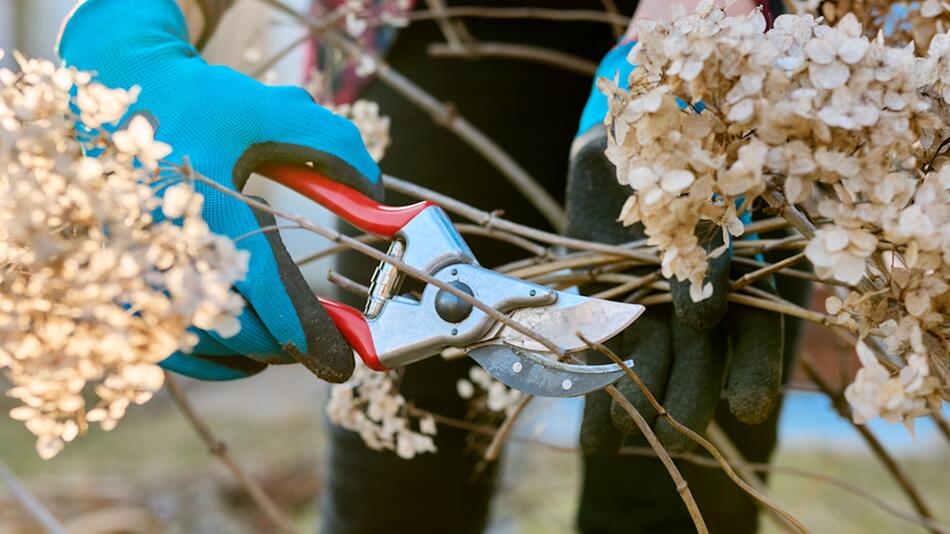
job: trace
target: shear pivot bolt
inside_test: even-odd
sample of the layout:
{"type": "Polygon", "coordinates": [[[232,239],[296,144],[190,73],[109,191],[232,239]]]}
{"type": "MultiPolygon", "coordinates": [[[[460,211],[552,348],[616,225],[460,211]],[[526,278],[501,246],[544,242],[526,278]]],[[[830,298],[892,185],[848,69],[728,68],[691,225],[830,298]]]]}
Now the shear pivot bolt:
{"type": "Polygon", "coordinates": [[[561,385],[563,390],[570,390],[573,386],[573,382],[569,379],[564,379],[561,385]]]}
{"type": "Polygon", "coordinates": [[[512,369],[514,373],[518,373],[522,372],[523,368],[523,364],[520,362],[514,362],[512,366],[512,369]]]}
{"type": "MultiPolygon", "coordinates": [[[[440,290],[435,297],[435,309],[439,316],[444,320],[451,323],[459,323],[466,319],[470,314],[472,310],[472,305],[458,297],[444,290],[440,290]]],[[[449,284],[455,288],[473,297],[474,293],[468,285],[458,281],[454,281],[449,284]]]]}

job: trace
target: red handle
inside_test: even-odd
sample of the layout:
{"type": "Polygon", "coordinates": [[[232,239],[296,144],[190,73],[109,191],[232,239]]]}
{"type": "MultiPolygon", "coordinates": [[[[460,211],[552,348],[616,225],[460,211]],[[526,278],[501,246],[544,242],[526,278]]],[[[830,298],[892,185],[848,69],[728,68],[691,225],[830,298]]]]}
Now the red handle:
{"type": "Polygon", "coordinates": [[[324,298],[318,298],[345,339],[361,358],[368,368],[378,371],[385,371],[389,370],[380,363],[368,324],[359,311],[347,305],[324,298]]]}
{"type": "Polygon", "coordinates": [[[325,177],[312,168],[283,165],[264,165],[255,171],[292,189],[329,209],[358,228],[366,232],[390,238],[422,211],[436,204],[426,201],[402,207],[392,207],[378,203],[352,188],[325,177]]]}

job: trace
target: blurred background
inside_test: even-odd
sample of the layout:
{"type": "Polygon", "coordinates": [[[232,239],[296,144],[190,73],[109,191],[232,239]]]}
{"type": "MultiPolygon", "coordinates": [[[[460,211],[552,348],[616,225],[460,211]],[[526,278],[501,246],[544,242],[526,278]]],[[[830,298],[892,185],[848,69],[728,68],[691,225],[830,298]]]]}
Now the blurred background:
{"type": "MultiPolygon", "coordinates": [[[[0,457],[73,533],[135,532],[240,533],[268,532],[272,528],[226,471],[209,453],[164,393],[145,406],[132,409],[111,434],[94,429],[51,461],[40,461],[34,450],[32,437],[21,424],[5,416],[14,403],[0,396],[0,457]]],[[[233,383],[209,384],[181,379],[194,404],[236,458],[295,519],[302,530],[313,531],[320,513],[315,504],[325,446],[322,406],[327,387],[298,367],[273,367],[253,378],[233,383]]],[[[545,442],[549,447],[511,443],[504,456],[504,476],[494,509],[491,533],[572,533],[581,462],[575,449],[583,401],[535,400],[520,421],[515,435],[545,442]]],[[[781,422],[781,445],[773,464],[838,477],[907,511],[912,505],[849,422],[838,416],[824,396],[812,392],[808,379],[797,375],[785,399],[781,422]]],[[[880,532],[927,532],[923,528],[900,520],[853,494],[814,479],[777,472],[770,479],[772,496],[816,532],[857,533],[880,532]]],[[[260,69],[261,60],[299,38],[304,32],[254,0],[241,0],[224,21],[205,54],[209,62],[226,64],[250,74],[260,69]]],[[[870,426],[887,449],[896,456],[944,523],[950,523],[950,458],[946,441],[929,420],[920,420],[913,435],[902,426],[876,422],[870,426]]],[[[0,0],[0,49],[18,49],[32,57],[54,57],[53,48],[62,19],[73,0],[0,0]]],[[[851,351],[814,327],[807,332],[805,349],[816,361],[835,362],[832,383],[841,383],[837,361],[853,362],[851,351]]],[[[254,181],[249,187],[278,207],[326,222],[330,216],[294,193],[254,181]]],[[[302,84],[307,53],[301,48],[267,69],[261,77],[270,83],[302,84]]],[[[39,532],[0,483],[0,534],[39,532]]],[[[327,245],[307,232],[286,232],[284,236],[293,257],[303,257],[327,245]]],[[[315,289],[324,288],[327,263],[308,265],[305,272],[315,289]]],[[[765,520],[764,532],[780,531],[772,520],[765,520]]],[[[309,0],[289,0],[295,7],[306,9],[309,0]]],[[[12,67],[9,54],[0,66],[12,67]]],[[[825,296],[815,295],[818,308],[825,296]]]]}

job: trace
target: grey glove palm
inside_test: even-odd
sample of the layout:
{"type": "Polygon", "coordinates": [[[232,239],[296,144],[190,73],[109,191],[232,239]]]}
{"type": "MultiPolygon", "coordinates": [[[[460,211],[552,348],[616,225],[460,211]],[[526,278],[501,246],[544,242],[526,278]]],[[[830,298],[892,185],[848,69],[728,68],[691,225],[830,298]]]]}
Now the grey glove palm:
{"type": "MultiPolygon", "coordinates": [[[[743,274],[726,253],[711,262],[707,278],[714,286],[713,297],[698,303],[691,302],[687,284],[671,280],[672,305],[651,306],[629,329],[613,340],[611,348],[624,357],[633,357],[638,374],[672,417],[694,430],[702,433],[712,419],[721,396],[725,396],[734,415],[745,424],[756,424],[765,420],[777,404],[781,386],[783,339],[783,317],[779,314],[727,303],[730,276],[737,277],[743,274]]],[[[601,128],[599,134],[594,129],[578,139],[572,152],[567,194],[568,233],[571,237],[606,243],[618,244],[645,237],[641,225],[625,228],[616,219],[630,190],[616,182],[615,167],[605,158],[606,138],[601,128]]],[[[617,453],[627,437],[640,433],[627,413],[604,392],[598,392],[587,397],[581,436],[582,449],[589,454],[617,453]]],[[[672,452],[684,452],[693,443],[658,416],[633,381],[621,380],[616,386],[651,424],[661,442],[672,452]]],[[[712,249],[719,244],[713,237],[705,244],[712,249]]],[[[769,284],[761,283],[758,288],[775,292],[769,284]]],[[[603,356],[591,354],[591,360],[601,360],[603,356]]]]}

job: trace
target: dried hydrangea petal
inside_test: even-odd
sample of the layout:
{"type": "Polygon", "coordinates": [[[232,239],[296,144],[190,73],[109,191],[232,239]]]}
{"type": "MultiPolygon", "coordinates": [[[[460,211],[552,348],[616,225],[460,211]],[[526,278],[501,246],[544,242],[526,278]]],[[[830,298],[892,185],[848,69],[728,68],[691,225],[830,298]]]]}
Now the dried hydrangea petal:
{"type": "MultiPolygon", "coordinates": [[[[155,130],[145,117],[134,117],[126,129],[110,137],[104,130],[84,140],[72,136],[80,127],[94,128],[118,122],[138,95],[138,89],[111,89],[91,81],[89,74],[16,55],[22,74],[0,69],[0,125],[16,130],[14,143],[0,137],[0,262],[6,270],[0,281],[0,367],[13,386],[7,393],[24,404],[11,412],[37,437],[37,452],[44,458],[52,457],[78,436],[84,422],[98,422],[105,431],[114,428],[130,404],[147,402],[162,384],[164,374],[154,363],[195,343],[195,336],[187,330],[203,316],[215,317],[231,330],[244,302],[233,290],[233,284],[244,276],[248,259],[229,239],[212,234],[200,217],[200,201],[183,213],[183,224],[155,223],[151,214],[159,205],[146,170],[135,166],[135,160],[153,168],[172,148],[154,140],[155,130]],[[85,394],[92,388],[98,399],[85,394]]],[[[179,184],[177,191],[191,190],[191,185],[179,184]]]]}

